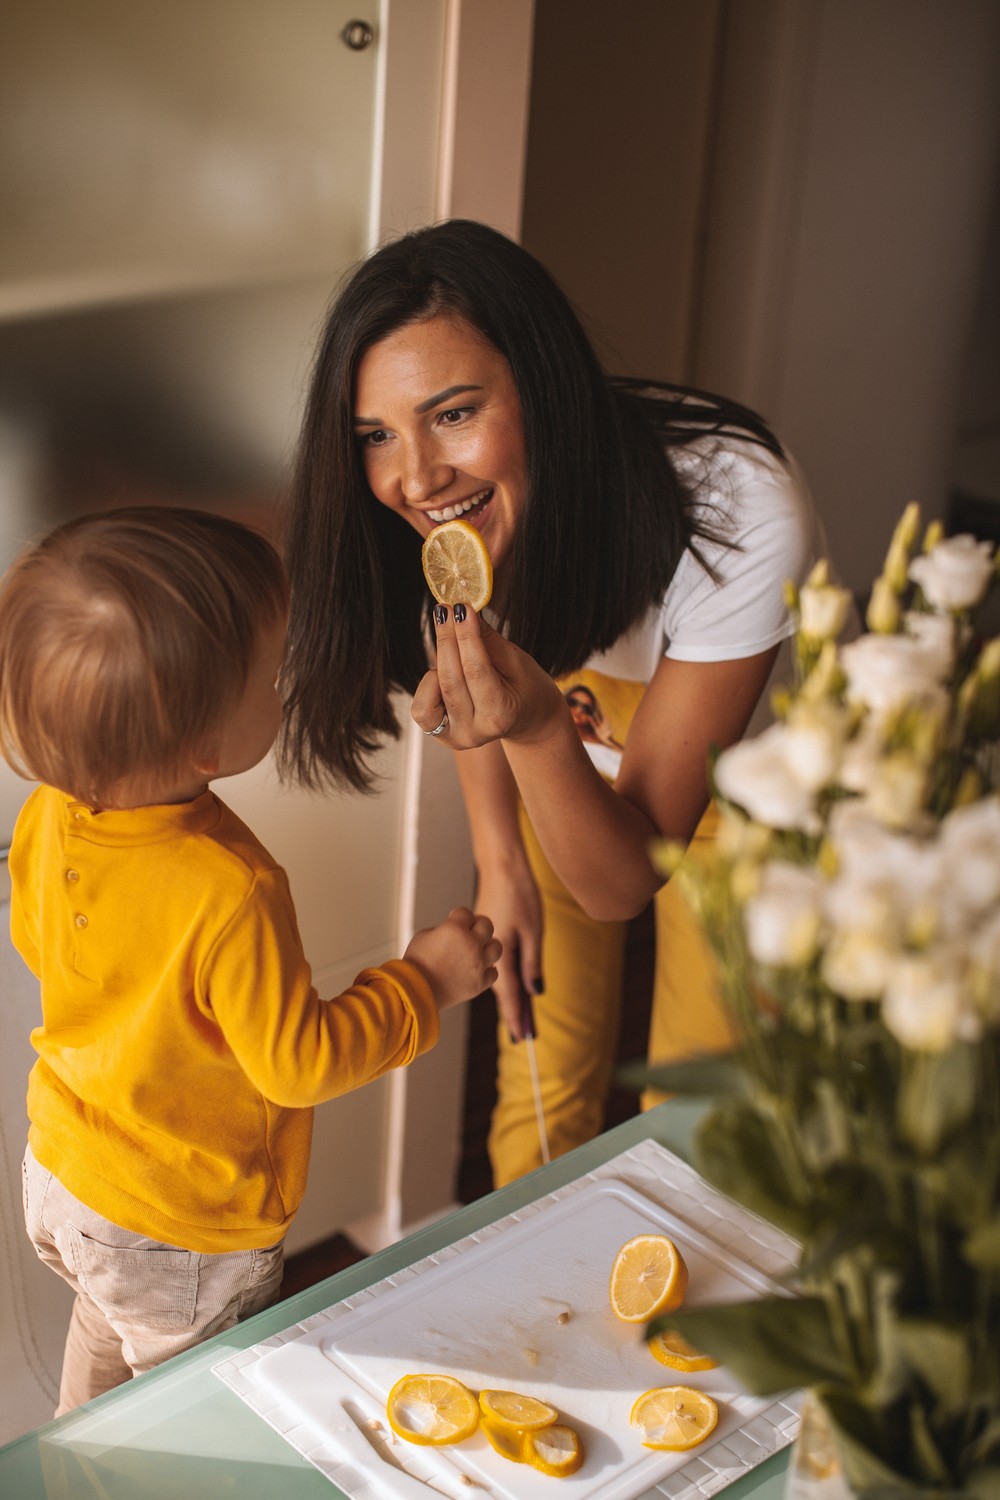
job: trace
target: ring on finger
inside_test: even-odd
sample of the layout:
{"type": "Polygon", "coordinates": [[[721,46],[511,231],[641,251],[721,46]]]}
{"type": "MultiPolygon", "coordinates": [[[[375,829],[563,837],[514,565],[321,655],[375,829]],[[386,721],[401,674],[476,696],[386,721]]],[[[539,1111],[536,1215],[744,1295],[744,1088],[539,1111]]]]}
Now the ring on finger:
{"type": "Polygon", "coordinates": [[[445,712],[439,724],[433,729],[424,731],[425,735],[433,737],[440,735],[447,729],[449,721],[447,712],[445,712]]]}

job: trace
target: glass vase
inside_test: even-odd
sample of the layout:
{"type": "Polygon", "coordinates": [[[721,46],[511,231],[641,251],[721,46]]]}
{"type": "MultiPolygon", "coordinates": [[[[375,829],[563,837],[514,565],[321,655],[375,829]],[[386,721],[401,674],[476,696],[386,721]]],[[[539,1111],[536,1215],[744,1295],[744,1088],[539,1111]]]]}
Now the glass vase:
{"type": "Polygon", "coordinates": [[[825,1410],[816,1396],[810,1391],[805,1391],[802,1402],[799,1434],[792,1448],[786,1480],[785,1500],[852,1500],[852,1492],[842,1465],[831,1425],[825,1410]]]}

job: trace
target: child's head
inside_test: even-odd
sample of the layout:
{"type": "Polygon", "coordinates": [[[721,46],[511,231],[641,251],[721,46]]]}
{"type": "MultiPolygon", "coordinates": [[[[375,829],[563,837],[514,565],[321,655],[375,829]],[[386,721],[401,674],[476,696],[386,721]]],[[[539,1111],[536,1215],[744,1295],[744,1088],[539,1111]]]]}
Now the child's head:
{"type": "Polygon", "coordinates": [[[211,755],[228,720],[239,709],[264,638],[282,628],[287,609],[287,583],[279,556],[266,538],[229,519],[198,511],[155,507],[109,511],[75,520],[57,528],[15,562],[0,585],[0,750],[16,771],[59,788],[92,805],[112,807],[159,800],[158,793],[194,763],[211,755]]]}

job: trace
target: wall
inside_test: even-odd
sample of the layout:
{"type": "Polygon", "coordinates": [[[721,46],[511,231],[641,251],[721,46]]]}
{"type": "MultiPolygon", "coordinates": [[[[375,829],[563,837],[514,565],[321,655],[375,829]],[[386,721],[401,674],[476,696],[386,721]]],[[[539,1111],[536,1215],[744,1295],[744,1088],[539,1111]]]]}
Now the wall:
{"type": "Polygon", "coordinates": [[[806,0],[782,0],[756,7],[734,6],[724,62],[717,170],[707,226],[708,257],[694,379],[730,391],[765,410],[806,468],[825,519],[832,551],[848,583],[862,593],[881,559],[893,522],[907,501],[919,499],[927,517],[946,513],[965,357],[993,190],[1000,121],[1000,9],[989,0],[806,0]]]}
{"type": "Polygon", "coordinates": [[[928,515],[943,513],[947,500],[963,363],[985,238],[996,161],[1000,8],[985,0],[750,0],[725,6],[681,0],[629,7],[612,27],[596,0],[537,0],[537,49],[529,133],[524,239],[560,276],[620,369],[685,380],[744,399],[765,413],[805,465],[845,581],[864,591],[901,505],[917,497],[928,515]]]}
{"type": "Polygon", "coordinates": [[[716,0],[636,0],[613,14],[596,0],[537,0],[524,198],[523,243],[550,269],[571,296],[611,370],[665,379],[683,379],[692,335],[699,267],[702,203],[712,141],[712,107],[723,6],[716,0]]]}

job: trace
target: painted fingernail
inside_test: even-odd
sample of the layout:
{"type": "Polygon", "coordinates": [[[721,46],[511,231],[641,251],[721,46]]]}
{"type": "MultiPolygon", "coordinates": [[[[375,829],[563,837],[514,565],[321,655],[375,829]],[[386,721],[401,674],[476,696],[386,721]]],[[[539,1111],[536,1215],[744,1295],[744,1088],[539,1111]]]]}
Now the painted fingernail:
{"type": "Polygon", "coordinates": [[[453,608],[454,619],[457,624],[463,623],[466,618],[466,606],[462,603],[457,603],[453,608]]]}
{"type": "Polygon", "coordinates": [[[522,1034],[524,1038],[534,1038],[536,1033],[534,1013],[530,995],[524,995],[522,1002],[520,1016],[522,1034]]]}
{"type": "Polygon", "coordinates": [[[543,979],[539,976],[532,981],[532,989],[534,994],[541,995],[545,993],[545,987],[543,979]]]}
{"type": "Polygon", "coordinates": [[[438,626],[442,626],[447,622],[448,612],[447,606],[439,603],[434,608],[433,612],[435,621],[438,626]]]}

